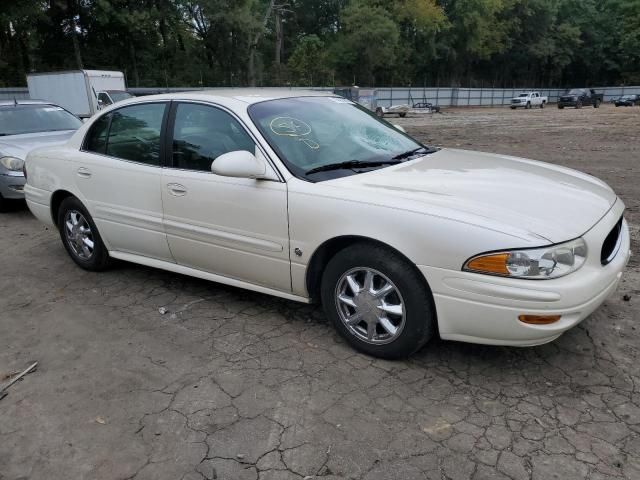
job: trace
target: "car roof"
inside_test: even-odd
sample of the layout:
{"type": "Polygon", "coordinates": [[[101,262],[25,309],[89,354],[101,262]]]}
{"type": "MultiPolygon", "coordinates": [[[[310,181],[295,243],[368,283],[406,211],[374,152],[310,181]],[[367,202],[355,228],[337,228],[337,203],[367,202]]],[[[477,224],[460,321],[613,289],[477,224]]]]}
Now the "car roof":
{"type": "MultiPolygon", "coordinates": [[[[315,97],[337,96],[330,91],[310,90],[266,88],[230,88],[226,89],[215,89],[166,93],[162,94],[136,97],[136,100],[128,100],[127,103],[134,103],[147,101],[151,99],[165,100],[180,99],[203,100],[228,99],[238,101],[247,104],[252,104],[267,100],[287,98],[316,96],[315,97]]],[[[122,105],[125,103],[120,103],[117,105],[122,105]]]]}
{"type": "Polygon", "coordinates": [[[0,100],[0,107],[10,106],[23,105],[55,105],[50,102],[40,100],[18,99],[16,100],[0,100]]]}

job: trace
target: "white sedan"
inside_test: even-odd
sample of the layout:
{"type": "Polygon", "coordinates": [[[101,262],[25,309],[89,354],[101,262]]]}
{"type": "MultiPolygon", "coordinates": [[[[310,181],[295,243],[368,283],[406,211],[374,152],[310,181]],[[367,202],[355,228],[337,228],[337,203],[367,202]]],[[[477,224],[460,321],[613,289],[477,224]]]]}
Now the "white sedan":
{"type": "Polygon", "coordinates": [[[353,346],[369,354],[389,358],[411,355],[436,334],[445,339],[489,344],[527,346],[550,342],[588,316],[615,290],[631,252],[623,203],[605,183],[587,174],[545,163],[505,156],[425,146],[351,101],[324,93],[259,90],[178,93],[133,99],[110,107],[83,125],[66,145],[33,151],[27,159],[25,193],[30,210],[42,221],[55,225],[71,258],[83,269],[103,270],[116,258],[303,302],[320,301],[336,328],[353,346]]]}

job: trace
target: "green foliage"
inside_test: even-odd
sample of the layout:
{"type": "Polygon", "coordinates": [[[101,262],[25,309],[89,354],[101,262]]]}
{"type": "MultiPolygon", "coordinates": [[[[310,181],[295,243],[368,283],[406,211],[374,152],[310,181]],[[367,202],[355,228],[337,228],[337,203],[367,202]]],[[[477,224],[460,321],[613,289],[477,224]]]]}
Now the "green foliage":
{"type": "Polygon", "coordinates": [[[330,71],[327,67],[328,63],[328,52],[326,51],[324,42],[315,34],[311,34],[300,39],[295,49],[289,58],[288,65],[291,76],[294,83],[300,85],[309,86],[329,84],[330,78],[330,71]]]}
{"type": "Polygon", "coordinates": [[[253,81],[259,85],[357,84],[362,85],[522,85],[589,85],[640,82],[640,0],[170,0],[0,0],[0,86],[24,85],[27,72],[81,68],[124,70],[129,86],[241,86],[253,81]]]}
{"type": "Polygon", "coordinates": [[[390,13],[382,7],[371,4],[375,2],[357,1],[344,8],[341,14],[341,30],[338,34],[333,46],[332,55],[337,67],[355,79],[355,83],[375,84],[375,73],[393,68],[399,39],[399,30],[390,13]]]}

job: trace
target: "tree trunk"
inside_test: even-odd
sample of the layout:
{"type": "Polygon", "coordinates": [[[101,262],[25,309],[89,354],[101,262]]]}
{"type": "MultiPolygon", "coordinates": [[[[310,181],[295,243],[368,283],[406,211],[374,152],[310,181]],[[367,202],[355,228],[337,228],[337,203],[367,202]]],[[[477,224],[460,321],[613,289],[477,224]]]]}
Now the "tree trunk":
{"type": "Polygon", "coordinates": [[[272,12],[274,6],[275,0],[270,0],[263,19],[260,29],[256,33],[254,37],[250,39],[248,65],[248,82],[250,86],[255,87],[256,85],[255,60],[258,42],[260,41],[272,12]]]}
{"type": "Polygon", "coordinates": [[[70,26],[71,34],[75,57],[76,63],[78,69],[84,69],[78,36],[77,28],[78,30],[78,25],[76,21],[76,13],[75,4],[74,0],[67,0],[67,13],[69,17],[70,26]]]}
{"type": "Polygon", "coordinates": [[[276,10],[275,17],[275,35],[276,39],[275,48],[275,64],[279,67],[281,63],[281,59],[283,48],[283,32],[282,17],[280,12],[276,10]]]}
{"type": "Polygon", "coordinates": [[[132,65],[135,87],[139,87],[139,78],[136,59],[136,53],[135,48],[132,41],[130,39],[129,44],[129,52],[130,60],[132,65]]]}

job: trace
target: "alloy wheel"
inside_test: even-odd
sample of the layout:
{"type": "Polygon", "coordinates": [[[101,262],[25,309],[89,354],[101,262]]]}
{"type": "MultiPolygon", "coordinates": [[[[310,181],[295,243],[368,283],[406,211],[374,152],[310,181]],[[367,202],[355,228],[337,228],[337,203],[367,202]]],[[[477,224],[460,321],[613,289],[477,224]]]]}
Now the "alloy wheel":
{"type": "Polygon", "coordinates": [[[337,283],[335,291],[335,300],[340,319],[351,334],[365,342],[373,344],[386,344],[392,342],[400,335],[405,325],[406,317],[406,311],[403,299],[399,290],[393,282],[379,271],[366,267],[357,267],[349,270],[342,275],[337,283]]]}
{"type": "Polygon", "coordinates": [[[76,256],[82,260],[89,260],[93,256],[94,250],[94,240],[90,225],[82,213],[76,210],[70,210],[65,213],[64,226],[65,235],[69,245],[76,256]]]}

